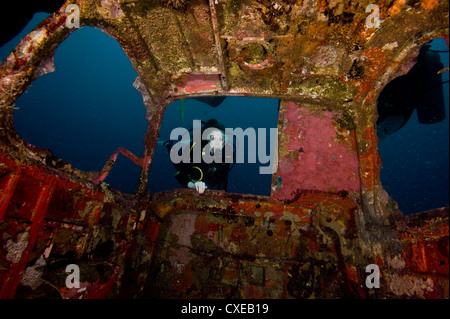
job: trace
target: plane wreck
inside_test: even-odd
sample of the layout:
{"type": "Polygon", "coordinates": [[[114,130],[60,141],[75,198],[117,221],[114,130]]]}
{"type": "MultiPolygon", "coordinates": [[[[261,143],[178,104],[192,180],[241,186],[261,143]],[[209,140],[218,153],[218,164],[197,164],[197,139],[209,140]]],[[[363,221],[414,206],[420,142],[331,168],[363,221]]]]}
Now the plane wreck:
{"type": "Polygon", "coordinates": [[[449,3],[445,0],[377,1],[375,9],[365,11],[374,1],[166,0],[70,0],[34,29],[14,50],[0,68],[0,298],[394,298],[449,298],[449,213],[447,207],[408,216],[400,211],[380,182],[380,160],[377,147],[377,97],[390,80],[407,73],[413,66],[423,44],[441,36],[448,42],[449,3]],[[54,71],[53,56],[56,49],[77,28],[72,19],[79,12],[79,26],[93,26],[116,39],[127,55],[138,75],[134,85],[142,95],[148,122],[144,154],[133,154],[123,147],[114,153],[97,176],[77,169],[50,152],[27,143],[16,134],[13,116],[14,102],[38,76],[54,71]],[[208,190],[201,195],[189,188],[150,194],[147,190],[150,168],[164,111],[174,100],[212,96],[272,97],[280,99],[276,160],[270,197],[208,190]],[[142,169],[135,194],[124,194],[103,183],[118,157],[123,155],[142,169]],[[69,274],[65,269],[78,269],[80,281],[67,283],[69,274]]]}

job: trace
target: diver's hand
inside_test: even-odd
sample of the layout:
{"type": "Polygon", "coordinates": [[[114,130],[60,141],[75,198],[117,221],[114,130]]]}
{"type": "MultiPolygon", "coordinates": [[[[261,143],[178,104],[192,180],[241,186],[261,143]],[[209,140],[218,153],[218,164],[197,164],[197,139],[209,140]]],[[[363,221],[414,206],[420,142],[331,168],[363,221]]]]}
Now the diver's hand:
{"type": "Polygon", "coordinates": [[[207,187],[205,183],[200,181],[201,182],[194,182],[196,183],[190,182],[188,183],[188,187],[196,190],[200,194],[204,193],[204,192],[207,187]]]}

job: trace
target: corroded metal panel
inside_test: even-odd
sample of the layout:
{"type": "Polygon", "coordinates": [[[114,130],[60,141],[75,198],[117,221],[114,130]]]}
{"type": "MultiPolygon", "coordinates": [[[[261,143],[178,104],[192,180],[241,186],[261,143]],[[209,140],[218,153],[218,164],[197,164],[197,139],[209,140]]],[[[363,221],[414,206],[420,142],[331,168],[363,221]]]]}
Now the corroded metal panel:
{"type": "Polygon", "coordinates": [[[292,102],[281,102],[279,121],[278,154],[278,170],[273,176],[272,197],[278,199],[292,199],[300,192],[305,190],[327,192],[349,192],[359,193],[360,189],[359,167],[354,128],[351,118],[348,124],[349,118],[328,110],[316,109],[308,109],[308,105],[303,105],[292,102]]]}
{"type": "Polygon", "coordinates": [[[139,222],[133,201],[128,201],[120,195],[116,200],[113,194],[106,190],[94,190],[92,186],[73,177],[57,174],[42,167],[24,165],[14,161],[11,158],[1,155],[1,181],[7,181],[0,191],[2,195],[12,193],[6,206],[6,210],[0,221],[0,228],[2,235],[0,239],[0,288],[1,298],[41,298],[46,296],[50,298],[106,297],[115,288],[123,272],[124,262],[128,249],[131,232],[136,229],[139,222]],[[81,290],[67,290],[65,280],[68,275],[65,271],[66,266],[74,263],[82,267],[81,290]],[[9,187],[13,178],[18,178],[15,189],[9,187]]]}

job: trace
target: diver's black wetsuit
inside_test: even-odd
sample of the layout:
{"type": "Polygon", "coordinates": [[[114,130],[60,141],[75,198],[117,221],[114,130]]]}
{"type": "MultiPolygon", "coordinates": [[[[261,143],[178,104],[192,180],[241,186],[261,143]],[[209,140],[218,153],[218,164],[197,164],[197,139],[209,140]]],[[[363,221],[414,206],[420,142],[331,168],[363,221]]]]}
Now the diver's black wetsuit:
{"type": "MultiPolygon", "coordinates": [[[[193,163],[193,152],[192,141],[189,146],[191,150],[190,153],[190,163],[185,163],[181,162],[174,165],[177,170],[175,177],[182,186],[187,187],[188,183],[191,182],[195,183],[201,181],[207,184],[208,188],[222,189],[227,191],[228,180],[228,176],[230,168],[230,163],[225,163],[226,147],[232,147],[227,144],[225,146],[221,151],[221,155],[222,161],[219,163],[213,162],[209,164],[205,163],[202,155],[202,161],[199,163],[193,163]]],[[[169,151],[175,142],[169,141],[164,144],[169,151]]],[[[205,147],[208,143],[208,141],[202,141],[201,149],[203,154],[205,147]]]]}

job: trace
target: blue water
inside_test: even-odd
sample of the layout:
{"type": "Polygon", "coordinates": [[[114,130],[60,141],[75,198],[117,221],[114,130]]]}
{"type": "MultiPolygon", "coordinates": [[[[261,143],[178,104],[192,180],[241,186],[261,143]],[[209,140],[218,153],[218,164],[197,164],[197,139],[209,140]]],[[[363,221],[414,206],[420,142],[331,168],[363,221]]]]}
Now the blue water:
{"type": "MultiPolygon", "coordinates": [[[[132,85],[137,75],[130,62],[116,41],[100,31],[89,27],[85,27],[72,33],[67,40],[60,45],[55,54],[56,71],[36,79],[28,90],[17,99],[14,116],[17,133],[28,142],[42,148],[48,148],[57,156],[72,163],[74,167],[86,171],[100,171],[111,154],[119,147],[125,147],[138,156],[144,152],[143,138],[148,126],[141,96],[132,85]]],[[[448,84],[445,83],[447,118],[444,122],[431,125],[419,124],[414,113],[408,124],[399,131],[379,143],[380,156],[383,160],[381,175],[382,184],[388,192],[399,204],[401,210],[408,214],[448,205],[449,182],[448,167],[449,160],[448,125],[448,84]]],[[[230,128],[265,128],[276,127],[278,114],[278,100],[273,99],[228,97],[219,107],[213,108],[201,102],[191,99],[186,101],[183,123],[180,111],[180,100],[169,105],[165,114],[159,136],[161,140],[168,139],[173,128],[182,126],[190,130],[193,119],[206,120],[214,117],[230,128]]],[[[258,174],[261,163],[249,164],[238,164],[230,171],[228,192],[270,195],[271,175],[258,174]]],[[[181,187],[173,176],[175,172],[168,153],[164,147],[157,145],[150,172],[149,191],[156,192],[181,187]]],[[[136,190],[141,169],[120,154],[117,161],[106,181],[113,187],[127,193],[132,193],[136,190]]],[[[0,49],[0,60],[4,59],[26,34],[48,14],[37,14],[18,36],[0,49]]],[[[432,49],[447,50],[446,44],[437,39],[432,49]]],[[[445,59],[448,67],[448,55],[442,54],[445,59]]],[[[444,72],[444,80],[448,79],[448,72],[444,72]]]]}
{"type": "MultiPolygon", "coordinates": [[[[443,84],[446,115],[446,120],[433,124],[420,124],[415,110],[407,124],[398,131],[379,142],[379,151],[383,164],[381,168],[381,182],[392,198],[397,201],[401,211],[406,214],[411,214],[431,209],[449,205],[449,83],[443,84]]],[[[431,50],[448,50],[445,40],[441,38],[431,41],[431,50]]],[[[449,67],[449,53],[441,53],[441,61],[445,67],[449,67]]],[[[443,73],[443,81],[449,80],[449,71],[443,73]]]]}
{"type": "MultiPolygon", "coordinates": [[[[42,148],[48,148],[57,156],[71,163],[73,167],[86,171],[100,171],[112,153],[118,148],[123,146],[140,157],[144,150],[143,137],[148,127],[141,95],[132,85],[137,75],[126,55],[116,41],[100,31],[92,28],[82,28],[71,34],[57,49],[55,55],[55,72],[47,74],[35,80],[25,93],[16,100],[16,108],[14,118],[17,132],[25,141],[42,148]]],[[[132,193],[136,190],[141,169],[120,155],[118,160],[106,182],[121,190],[132,193]]]]}

